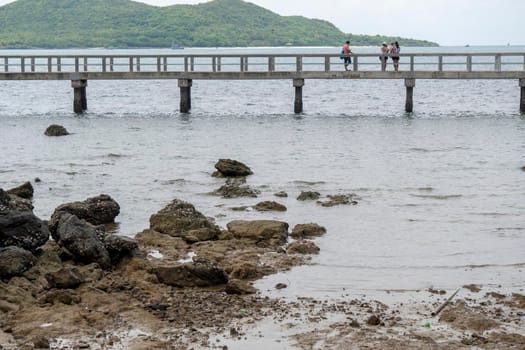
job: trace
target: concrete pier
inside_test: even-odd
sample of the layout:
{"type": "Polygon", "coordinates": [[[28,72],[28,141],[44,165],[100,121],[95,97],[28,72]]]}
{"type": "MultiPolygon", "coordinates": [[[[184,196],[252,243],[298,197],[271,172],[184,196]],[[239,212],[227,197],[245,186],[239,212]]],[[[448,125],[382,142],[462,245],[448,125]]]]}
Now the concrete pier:
{"type": "Polygon", "coordinates": [[[521,90],[520,101],[520,111],[521,113],[525,113],[525,79],[520,79],[520,86],[521,90]]]}
{"type": "Polygon", "coordinates": [[[303,91],[302,91],[304,84],[304,79],[293,79],[293,85],[295,88],[294,113],[302,113],[303,111],[303,98],[302,100],[303,95],[303,91]]]}
{"type": "Polygon", "coordinates": [[[415,79],[405,79],[406,93],[406,97],[405,110],[408,114],[409,113],[413,112],[413,90],[415,86],[415,79]]]}
{"type": "Polygon", "coordinates": [[[71,85],[74,90],[73,109],[75,113],[81,113],[87,110],[87,93],[86,95],[87,80],[83,79],[76,80],[72,80],[71,85]]]}
{"type": "Polygon", "coordinates": [[[178,81],[178,85],[180,89],[180,112],[183,113],[188,113],[191,109],[191,94],[192,80],[190,79],[179,79],[178,81]]]}

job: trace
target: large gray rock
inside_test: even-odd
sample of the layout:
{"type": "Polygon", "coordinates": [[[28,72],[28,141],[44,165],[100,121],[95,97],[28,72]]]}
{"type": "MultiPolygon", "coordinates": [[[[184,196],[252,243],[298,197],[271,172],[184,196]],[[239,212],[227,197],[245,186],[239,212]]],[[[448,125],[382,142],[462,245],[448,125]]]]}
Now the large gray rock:
{"type": "Polygon", "coordinates": [[[19,247],[9,246],[11,247],[0,248],[0,279],[9,278],[16,276],[21,276],[23,273],[36,264],[37,260],[35,256],[30,252],[19,247]]]}
{"type": "Polygon", "coordinates": [[[175,199],[163,209],[150,217],[150,229],[175,237],[180,237],[189,242],[213,240],[217,239],[220,233],[220,228],[211,222],[190,203],[175,199]]]}
{"type": "Polygon", "coordinates": [[[85,220],[94,225],[113,223],[115,218],[120,213],[120,205],[108,195],[102,194],[101,195],[87,199],[81,202],[75,202],[63,204],[56,208],[52,216],[50,223],[50,227],[54,232],[56,223],[55,218],[59,212],[66,212],[75,215],[77,218],[85,220]]]}
{"type": "Polygon", "coordinates": [[[194,258],[194,262],[187,263],[182,265],[170,267],[159,267],[152,269],[160,282],[169,285],[182,288],[187,287],[206,287],[225,284],[228,282],[228,277],[224,270],[219,267],[215,264],[208,260],[203,258],[194,258]]]}
{"type": "Polygon", "coordinates": [[[111,264],[110,256],[108,251],[99,237],[96,227],[85,221],[69,213],[60,213],[56,231],[54,238],[61,247],[66,249],[71,255],[73,260],[84,264],[97,263],[103,268],[109,268],[111,264]]]}
{"type": "Polygon", "coordinates": [[[0,188],[0,212],[4,212],[9,210],[24,211],[32,211],[33,207],[31,199],[22,198],[14,194],[10,194],[9,191],[5,191],[0,188]]]}
{"type": "Polygon", "coordinates": [[[28,250],[33,251],[45,244],[49,239],[50,233],[46,224],[31,212],[26,210],[22,212],[13,210],[9,210],[0,212],[0,247],[15,246],[28,250]]]}
{"type": "Polygon", "coordinates": [[[9,208],[10,197],[7,192],[0,188],[0,212],[5,211],[7,211],[9,208]]]}
{"type": "Polygon", "coordinates": [[[253,240],[257,245],[266,246],[278,246],[284,244],[287,240],[289,223],[279,221],[269,220],[260,220],[250,221],[236,220],[227,224],[227,228],[230,233],[232,233],[235,238],[253,240]]]}
{"type": "Polygon", "coordinates": [[[238,161],[230,159],[220,159],[215,165],[215,167],[220,174],[221,175],[227,177],[236,177],[247,176],[253,174],[252,170],[244,164],[238,161]]]}

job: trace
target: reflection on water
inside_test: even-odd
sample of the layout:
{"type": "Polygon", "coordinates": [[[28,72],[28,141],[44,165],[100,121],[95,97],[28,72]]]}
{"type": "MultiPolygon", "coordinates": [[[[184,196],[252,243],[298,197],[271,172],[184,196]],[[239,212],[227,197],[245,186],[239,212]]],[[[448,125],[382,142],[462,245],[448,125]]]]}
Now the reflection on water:
{"type": "Polygon", "coordinates": [[[322,253],[313,259],[314,264],[264,279],[258,285],[265,290],[284,280],[290,286],[279,295],[303,294],[325,296],[374,290],[412,290],[434,286],[453,289],[468,283],[495,284],[508,288],[522,288],[525,244],[525,173],[520,169],[525,163],[525,120],[518,113],[519,90],[515,81],[418,81],[415,91],[415,114],[404,114],[404,84],[396,81],[307,81],[304,90],[305,114],[293,115],[293,88],[291,82],[194,81],[192,114],[179,115],[177,81],[91,81],[88,88],[88,112],[78,117],[71,112],[72,90],[67,82],[1,82],[0,112],[2,152],[0,187],[10,188],[35,178],[35,213],[46,220],[58,205],[105,193],[111,195],[122,207],[115,230],[130,237],[149,226],[149,217],[174,198],[190,201],[205,215],[214,217],[221,226],[234,219],[278,219],[294,224],[315,222],[328,228],[326,236],[316,239],[322,253]],[[248,164],[254,172],[247,184],[263,192],[259,198],[223,199],[208,194],[222,185],[222,180],[209,176],[218,158],[233,158],[248,164]],[[358,205],[326,208],[314,203],[295,200],[303,190],[319,191],[323,196],[354,193],[361,198],[358,205]],[[264,200],[277,200],[289,208],[285,213],[235,212],[228,207],[250,206],[264,200]],[[51,123],[63,124],[73,135],[57,138],[44,137],[44,130],[51,123]],[[287,191],[288,198],[273,197],[278,191],[287,191]]]}

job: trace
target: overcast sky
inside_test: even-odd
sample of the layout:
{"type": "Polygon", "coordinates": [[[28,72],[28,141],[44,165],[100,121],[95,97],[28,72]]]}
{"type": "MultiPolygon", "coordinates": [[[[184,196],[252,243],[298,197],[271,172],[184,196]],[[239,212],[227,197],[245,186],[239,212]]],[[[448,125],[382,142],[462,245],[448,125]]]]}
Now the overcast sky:
{"type": "MultiPolygon", "coordinates": [[[[428,40],[444,45],[488,45],[525,44],[525,0],[333,0],[251,0],[251,2],[281,15],[296,15],[327,20],[331,22],[344,32],[358,34],[378,34],[428,40]]],[[[153,5],[163,6],[175,4],[192,4],[206,2],[205,0],[135,0],[153,5]]],[[[0,5],[12,2],[14,0],[0,0],[0,5]]]]}

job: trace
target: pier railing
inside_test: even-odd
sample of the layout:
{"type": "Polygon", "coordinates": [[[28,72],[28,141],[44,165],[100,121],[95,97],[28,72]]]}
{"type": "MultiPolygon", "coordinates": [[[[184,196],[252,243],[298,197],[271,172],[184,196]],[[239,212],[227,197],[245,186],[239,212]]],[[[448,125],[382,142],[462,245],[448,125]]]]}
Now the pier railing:
{"type": "Polygon", "coordinates": [[[413,108],[413,91],[417,79],[517,79],[521,90],[520,99],[520,111],[525,113],[525,52],[481,52],[459,53],[408,53],[400,54],[399,71],[394,71],[391,57],[383,57],[374,53],[362,53],[349,55],[352,61],[349,72],[344,70],[340,54],[321,54],[317,53],[295,54],[187,54],[151,55],[0,55],[0,80],[71,80],[71,85],[74,89],[74,112],[81,112],[87,109],[86,89],[88,80],[93,79],[105,80],[118,79],[177,79],[180,90],[180,112],[188,112],[191,108],[191,89],[193,80],[230,79],[292,79],[295,92],[294,112],[300,113],[303,109],[302,95],[305,79],[404,79],[406,90],[406,101],[405,110],[410,113],[413,108]],[[386,67],[380,63],[383,58],[388,58],[386,67]]]}
{"type": "Polygon", "coordinates": [[[418,53],[400,54],[399,73],[394,75],[391,61],[387,59],[387,70],[381,71],[380,54],[350,54],[352,62],[349,67],[352,72],[343,72],[343,65],[339,54],[225,54],[217,55],[211,54],[131,55],[0,55],[0,79],[69,79],[68,73],[77,73],[88,79],[149,79],[187,77],[198,79],[274,79],[296,77],[327,79],[342,78],[359,78],[372,79],[398,78],[467,79],[522,78],[525,71],[525,52],[485,52],[483,53],[418,53]]]}

